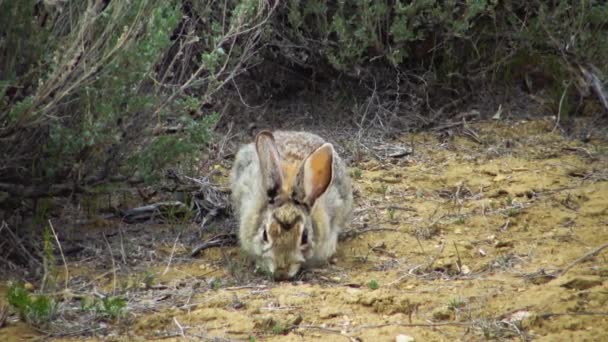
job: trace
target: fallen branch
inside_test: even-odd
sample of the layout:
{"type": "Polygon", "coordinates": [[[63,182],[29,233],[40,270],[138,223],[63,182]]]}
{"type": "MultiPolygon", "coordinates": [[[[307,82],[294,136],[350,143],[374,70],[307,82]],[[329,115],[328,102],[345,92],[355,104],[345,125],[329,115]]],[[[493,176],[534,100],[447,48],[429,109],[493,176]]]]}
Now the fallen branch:
{"type": "Polygon", "coordinates": [[[563,276],[564,275],[573,267],[579,263],[584,261],[590,258],[595,256],[605,249],[608,248],[608,244],[605,244],[585,254],[574,261],[565,268],[562,271],[559,275],[559,277],[563,276]]]}
{"type": "Polygon", "coordinates": [[[63,184],[40,186],[25,186],[17,184],[4,183],[0,183],[0,190],[8,193],[19,198],[36,198],[45,197],[64,196],[76,192],[87,192],[85,188],[78,185],[63,184]]]}
{"type": "Polygon", "coordinates": [[[390,326],[409,327],[432,327],[453,326],[457,326],[468,327],[474,324],[470,322],[442,322],[440,323],[391,323],[372,325],[366,325],[359,327],[351,332],[356,332],[367,329],[374,329],[386,327],[390,326]]]}
{"type": "Polygon", "coordinates": [[[237,239],[236,234],[221,234],[214,237],[193,248],[191,253],[191,257],[195,257],[199,255],[203,250],[216,247],[233,246],[237,246],[237,239]]]}
{"type": "Polygon", "coordinates": [[[181,233],[178,233],[174,242],[170,256],[166,267],[162,275],[164,275],[169,271],[172,260],[175,252],[176,246],[178,242],[181,235],[181,233]]]}
{"type": "Polygon", "coordinates": [[[11,258],[11,253],[13,252],[16,258],[23,264],[28,266],[32,268],[41,266],[41,261],[30,253],[29,250],[34,250],[35,247],[30,244],[26,247],[23,242],[21,238],[16,235],[11,229],[6,222],[7,221],[2,221],[2,224],[0,226],[0,233],[6,232],[7,237],[2,239],[7,241],[8,246],[13,247],[13,250],[10,252],[6,252],[5,258],[15,260],[15,258],[11,258]]]}
{"type": "Polygon", "coordinates": [[[565,312],[563,313],[544,313],[539,315],[540,318],[546,319],[551,317],[560,316],[608,316],[608,312],[565,312]]]}
{"type": "Polygon", "coordinates": [[[68,267],[63,250],[53,225],[50,219],[49,218],[48,222],[56,242],[61,255],[64,266],[64,287],[66,291],[68,290],[69,278],[69,272],[68,267]]]}
{"type": "Polygon", "coordinates": [[[456,326],[467,327],[473,325],[473,323],[467,322],[442,322],[440,323],[391,323],[372,325],[365,325],[361,326],[349,331],[342,330],[330,328],[314,325],[295,325],[291,326],[289,330],[292,330],[300,328],[303,329],[312,329],[327,332],[329,333],[345,335],[359,332],[363,330],[370,329],[377,329],[391,326],[408,327],[430,327],[432,328],[446,326],[456,326]]]}
{"type": "Polygon", "coordinates": [[[131,209],[125,211],[121,214],[123,221],[130,224],[138,222],[151,220],[158,217],[164,217],[170,212],[173,214],[183,213],[189,210],[184,203],[177,201],[169,201],[167,202],[161,202],[131,209]]]}

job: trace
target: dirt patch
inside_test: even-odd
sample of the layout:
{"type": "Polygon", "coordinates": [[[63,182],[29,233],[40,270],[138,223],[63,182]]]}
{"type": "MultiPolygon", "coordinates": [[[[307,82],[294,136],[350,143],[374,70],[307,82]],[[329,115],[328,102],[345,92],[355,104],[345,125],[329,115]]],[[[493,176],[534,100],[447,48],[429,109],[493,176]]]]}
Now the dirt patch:
{"type": "MultiPolygon", "coordinates": [[[[155,245],[166,256],[129,269],[129,277],[122,273],[118,276],[141,284],[144,272],[155,275],[151,284],[130,287],[140,294],[130,296],[130,328],[105,330],[117,339],[215,338],[220,339],[302,341],[327,340],[394,341],[397,335],[408,335],[419,341],[508,339],[539,340],[608,340],[608,275],[606,250],[579,261],[562,274],[562,270],[582,256],[608,241],[608,142],[600,141],[581,142],[562,138],[548,121],[505,123],[481,123],[468,127],[475,132],[475,140],[466,135],[444,136],[428,133],[405,136],[395,142],[414,146],[414,154],[395,158],[363,160],[352,167],[357,202],[353,226],[340,244],[336,263],[320,269],[308,270],[297,281],[277,283],[255,273],[253,266],[232,247],[205,250],[198,258],[190,259],[186,246],[155,245]],[[169,267],[167,261],[173,249],[173,258],[169,267]]],[[[33,332],[10,320],[7,328],[0,329],[0,340],[24,338],[33,332]]],[[[98,279],[100,271],[78,274],[107,292],[114,282],[110,274],[98,279]]],[[[130,291],[118,281],[119,292],[130,291]]],[[[110,328],[121,323],[109,323],[110,328]]]]}

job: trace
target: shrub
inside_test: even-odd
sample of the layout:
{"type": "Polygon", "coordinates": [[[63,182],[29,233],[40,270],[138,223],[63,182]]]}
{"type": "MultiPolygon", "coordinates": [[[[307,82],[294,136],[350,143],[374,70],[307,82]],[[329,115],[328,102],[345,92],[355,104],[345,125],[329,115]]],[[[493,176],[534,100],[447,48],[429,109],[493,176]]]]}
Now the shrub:
{"type": "Polygon", "coordinates": [[[7,301],[17,312],[24,321],[36,326],[42,326],[50,322],[54,318],[56,305],[53,299],[45,295],[39,295],[35,296],[30,294],[29,291],[24,288],[22,284],[14,284],[9,289],[7,293],[7,301]]]}
{"type": "Polygon", "coordinates": [[[151,0],[117,1],[73,1],[45,3],[33,0],[0,2],[0,76],[0,153],[1,157],[0,178],[8,181],[0,183],[0,191],[10,194],[7,201],[19,204],[21,198],[34,198],[90,191],[91,187],[115,180],[134,178],[146,181],[155,181],[171,163],[182,162],[187,167],[192,161],[191,157],[204,148],[219,117],[213,110],[203,108],[220,89],[244,67],[251,55],[260,24],[274,9],[254,0],[231,2],[229,8],[209,7],[213,3],[151,0]]]}
{"type": "Polygon", "coordinates": [[[562,0],[549,3],[537,0],[500,2],[496,0],[440,1],[432,0],[395,1],[391,0],[377,1],[362,0],[329,2],[290,0],[284,10],[288,19],[287,25],[280,27],[292,39],[304,46],[316,44],[320,47],[318,58],[323,58],[339,69],[348,69],[358,66],[364,66],[375,60],[384,60],[394,66],[405,65],[443,68],[446,74],[468,70],[475,67],[488,67],[515,52],[525,50],[543,54],[559,54],[560,49],[579,56],[582,60],[593,61],[597,66],[605,67],[607,60],[606,35],[597,35],[605,31],[608,20],[608,4],[592,1],[585,2],[562,0]]]}

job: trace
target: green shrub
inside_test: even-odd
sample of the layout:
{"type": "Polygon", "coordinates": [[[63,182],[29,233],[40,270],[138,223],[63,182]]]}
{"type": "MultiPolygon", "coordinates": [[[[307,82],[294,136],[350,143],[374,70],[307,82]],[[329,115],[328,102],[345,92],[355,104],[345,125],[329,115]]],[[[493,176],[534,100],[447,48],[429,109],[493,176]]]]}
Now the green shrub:
{"type": "Polygon", "coordinates": [[[391,1],[373,1],[364,0],[329,2],[291,0],[288,7],[288,16],[291,28],[303,37],[325,38],[328,43],[322,53],[338,68],[351,67],[381,57],[395,65],[421,58],[415,51],[432,41],[427,50],[433,49],[434,58],[451,55],[454,62],[467,65],[470,61],[460,58],[473,57],[481,63],[493,61],[497,53],[493,48],[531,49],[539,52],[558,48],[557,44],[573,43],[569,46],[570,51],[580,54],[602,66],[606,65],[606,44],[596,44],[598,38],[602,42],[608,39],[605,35],[599,36],[595,34],[605,29],[608,22],[608,4],[591,1],[584,2],[561,0],[549,4],[543,1],[511,1],[503,4],[495,0],[439,1],[435,0],[391,1]],[[508,43],[509,47],[501,44],[508,43]]]}
{"type": "MultiPolygon", "coordinates": [[[[576,80],[577,63],[593,63],[604,75],[608,70],[608,2],[560,0],[551,2],[518,0],[505,2],[494,0],[442,1],[434,0],[421,0],[403,1],[398,0],[312,1],[291,0],[282,9],[287,21],[277,21],[273,23],[278,40],[286,36],[294,43],[292,49],[284,48],[280,57],[313,68],[335,69],[353,75],[373,74],[378,82],[392,81],[395,69],[425,77],[431,76],[434,82],[426,86],[465,84],[474,80],[489,84],[518,84],[529,71],[539,72],[551,80],[549,97],[557,103],[565,91],[574,92],[574,87],[567,88],[564,84],[576,80]]],[[[569,97],[564,97],[564,113],[571,107],[569,97]]]]}
{"type": "Polygon", "coordinates": [[[56,309],[56,305],[53,299],[45,295],[33,295],[20,284],[14,284],[9,289],[7,293],[7,301],[17,312],[21,318],[23,320],[35,326],[42,326],[50,322],[54,317],[56,309]]]}
{"type": "Polygon", "coordinates": [[[380,286],[377,280],[373,279],[367,283],[368,288],[370,288],[372,290],[377,290],[380,286]]]}
{"type": "Polygon", "coordinates": [[[101,305],[96,309],[101,315],[110,319],[117,319],[123,317],[127,312],[127,302],[124,298],[116,297],[106,297],[101,301],[101,305]]]}
{"type": "Polygon", "coordinates": [[[85,311],[90,311],[96,313],[100,318],[112,320],[119,319],[125,317],[128,311],[127,302],[124,298],[116,296],[110,296],[102,299],[91,297],[86,297],[81,300],[80,305],[80,310],[85,311]]]}
{"type": "Polygon", "coordinates": [[[238,1],[222,6],[199,2],[192,4],[192,13],[184,14],[182,1],[142,0],[99,2],[63,1],[43,4],[34,0],[0,2],[0,70],[0,151],[3,166],[0,170],[0,178],[11,180],[5,190],[15,197],[26,196],[36,197],[69,193],[75,191],[95,191],[87,186],[103,184],[111,179],[135,177],[151,182],[158,179],[169,165],[176,164],[193,169],[193,155],[205,149],[219,116],[203,107],[245,64],[252,55],[253,45],[241,46],[241,39],[256,35],[270,9],[256,1],[238,1]],[[73,184],[73,189],[53,190],[52,185],[73,184]],[[31,186],[32,191],[23,193],[19,185],[31,186]],[[189,32],[175,31],[187,27],[189,32]]]}

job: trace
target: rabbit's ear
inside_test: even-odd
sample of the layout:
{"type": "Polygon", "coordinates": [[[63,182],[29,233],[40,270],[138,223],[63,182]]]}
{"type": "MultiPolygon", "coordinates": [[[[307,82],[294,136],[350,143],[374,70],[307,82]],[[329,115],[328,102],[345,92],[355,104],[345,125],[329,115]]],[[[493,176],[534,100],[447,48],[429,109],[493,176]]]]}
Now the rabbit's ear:
{"type": "Polygon", "coordinates": [[[303,164],[298,177],[300,190],[303,190],[304,194],[305,202],[311,208],[317,198],[321,196],[326,191],[332,180],[333,174],[333,148],[331,144],[325,143],[307,157],[303,164]]]}
{"type": "Polygon", "coordinates": [[[282,186],[283,180],[281,169],[281,159],[272,133],[268,131],[263,131],[257,134],[255,143],[260,165],[261,172],[265,189],[269,198],[274,198],[282,186]]]}

